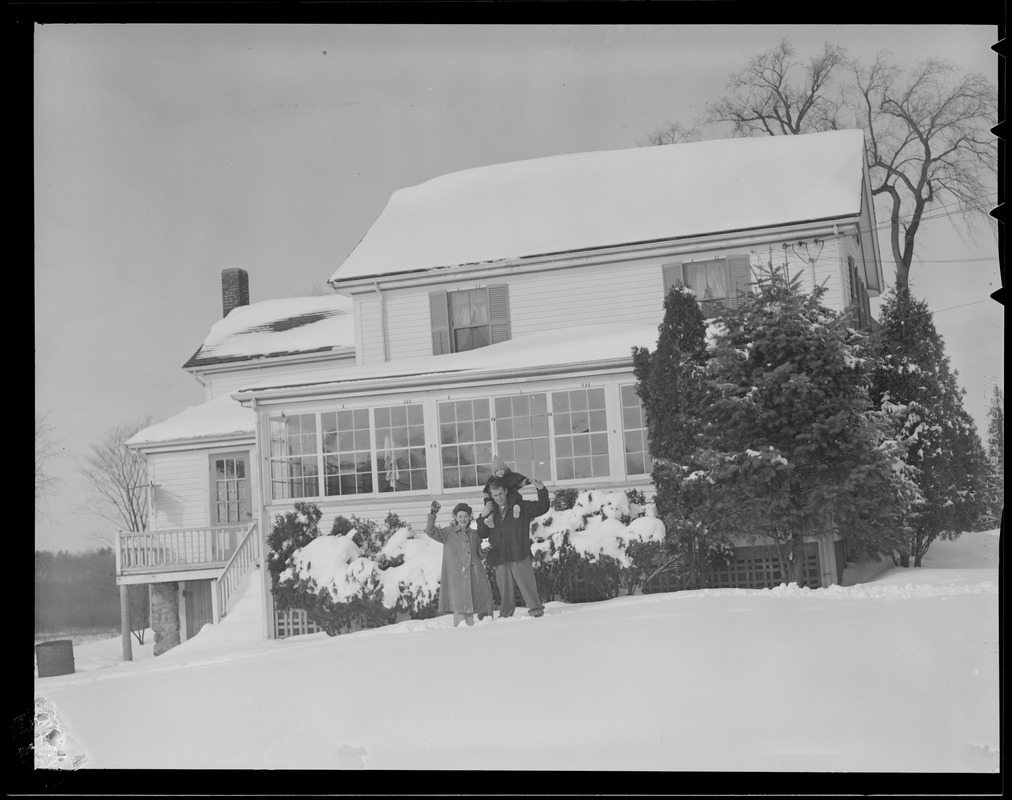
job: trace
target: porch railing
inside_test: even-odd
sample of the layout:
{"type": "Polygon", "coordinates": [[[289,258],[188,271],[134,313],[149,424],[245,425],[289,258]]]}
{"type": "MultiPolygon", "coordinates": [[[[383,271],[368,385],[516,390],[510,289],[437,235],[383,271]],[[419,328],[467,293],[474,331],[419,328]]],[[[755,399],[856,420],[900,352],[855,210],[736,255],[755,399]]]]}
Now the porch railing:
{"type": "Polygon", "coordinates": [[[208,527],[135,532],[119,531],[117,538],[117,570],[118,574],[151,572],[163,570],[224,566],[237,551],[239,546],[255,523],[249,525],[208,527]]]}
{"type": "Polygon", "coordinates": [[[231,600],[242,579],[252,567],[260,563],[260,549],[255,520],[249,527],[240,543],[224,568],[217,582],[218,600],[218,607],[222,617],[228,613],[231,600]]]}

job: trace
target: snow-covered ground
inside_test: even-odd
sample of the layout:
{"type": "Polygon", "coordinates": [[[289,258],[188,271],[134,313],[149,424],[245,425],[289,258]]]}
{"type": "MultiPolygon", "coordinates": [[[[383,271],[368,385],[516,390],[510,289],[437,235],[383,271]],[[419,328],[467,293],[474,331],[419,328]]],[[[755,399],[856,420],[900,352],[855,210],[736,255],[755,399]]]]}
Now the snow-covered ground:
{"type": "MultiPolygon", "coordinates": [[[[318,634],[273,641],[262,639],[260,603],[249,582],[232,614],[171,651],[153,658],[150,643],[134,649],[135,661],[121,663],[119,638],[75,647],[75,674],[35,679],[35,701],[55,712],[54,735],[36,751],[36,765],[96,769],[641,771],[905,773],[997,773],[999,769],[998,530],[933,544],[921,569],[848,570],[848,585],[827,589],[707,590],[628,597],[587,604],[549,603],[541,620],[523,615],[452,629],[448,616],[334,637],[318,634]],[[65,754],[57,762],[52,742],[65,754]]],[[[418,787],[421,793],[483,791],[478,785],[450,785],[438,776],[418,787]]]]}

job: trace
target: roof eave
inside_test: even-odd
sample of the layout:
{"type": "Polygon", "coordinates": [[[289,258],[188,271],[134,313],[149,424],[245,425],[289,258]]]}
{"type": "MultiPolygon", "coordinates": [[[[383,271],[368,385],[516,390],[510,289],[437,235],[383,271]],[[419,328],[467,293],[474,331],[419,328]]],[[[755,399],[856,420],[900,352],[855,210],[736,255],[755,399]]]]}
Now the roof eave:
{"type": "Polygon", "coordinates": [[[505,269],[512,272],[562,268],[604,262],[624,261],[642,258],[675,256],[693,250],[761,244],[801,233],[811,236],[813,228],[825,228],[827,234],[833,232],[833,226],[852,223],[860,224],[860,206],[856,211],[834,216],[792,222],[779,225],[727,230],[703,235],[684,236],[584,249],[527,255],[477,262],[436,266],[374,274],[346,279],[332,278],[327,283],[337,291],[371,290],[382,281],[389,286],[436,282],[446,279],[456,279],[468,273],[495,271],[500,276],[505,269]]]}
{"type": "Polygon", "coordinates": [[[202,359],[192,358],[182,367],[192,373],[199,373],[241,370],[252,366],[309,363],[330,360],[344,360],[355,357],[356,347],[343,345],[336,347],[330,346],[301,351],[279,351],[275,353],[202,359]]]}
{"type": "Polygon", "coordinates": [[[139,451],[146,455],[159,452],[170,452],[180,450],[211,449],[222,446],[255,445],[255,434],[252,429],[247,431],[236,431],[186,437],[176,437],[169,439],[145,441],[125,444],[129,449],[139,451]]]}
{"type": "Polygon", "coordinates": [[[444,386],[467,384],[508,383],[524,379],[557,377],[570,375],[628,371],[632,365],[631,347],[630,355],[616,358],[548,365],[489,369],[452,369],[379,377],[368,377],[268,387],[254,387],[234,392],[231,397],[245,406],[255,399],[257,403],[293,399],[336,397],[344,395],[381,394],[394,393],[409,389],[437,389],[444,386]]]}

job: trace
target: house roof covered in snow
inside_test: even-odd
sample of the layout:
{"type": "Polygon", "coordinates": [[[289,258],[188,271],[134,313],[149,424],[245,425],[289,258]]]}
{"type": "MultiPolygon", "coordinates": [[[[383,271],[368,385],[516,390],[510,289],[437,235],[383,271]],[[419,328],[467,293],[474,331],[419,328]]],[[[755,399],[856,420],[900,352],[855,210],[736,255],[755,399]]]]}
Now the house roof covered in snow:
{"type": "Polygon", "coordinates": [[[400,273],[610,247],[821,220],[857,217],[861,211],[864,158],[863,131],[847,130],[803,135],[730,139],[572,154],[494,165],[451,173],[394,193],[378,219],[331,278],[332,284],[400,273]]]}
{"type": "Polygon", "coordinates": [[[129,446],[142,447],[158,444],[191,443],[206,440],[210,442],[228,438],[250,438],[254,436],[255,414],[250,408],[244,407],[229,395],[223,395],[214,399],[189,408],[165,420],[140,430],[125,443],[129,446]]]}
{"type": "Polygon", "coordinates": [[[214,324],[202,345],[183,366],[188,369],[274,357],[321,353],[354,347],[355,341],[351,299],[341,294],[270,300],[234,308],[226,317],[214,324]]]}

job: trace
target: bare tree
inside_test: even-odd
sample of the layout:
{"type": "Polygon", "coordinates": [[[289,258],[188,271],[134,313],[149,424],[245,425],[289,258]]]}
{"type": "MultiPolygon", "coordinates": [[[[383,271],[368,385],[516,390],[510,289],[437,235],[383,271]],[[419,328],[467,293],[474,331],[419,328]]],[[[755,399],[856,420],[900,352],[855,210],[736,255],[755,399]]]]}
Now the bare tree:
{"type": "Polygon", "coordinates": [[[857,61],[851,66],[859,103],[854,104],[855,124],[865,128],[868,140],[868,161],[875,195],[886,195],[890,201],[890,242],[897,273],[897,288],[908,289],[908,276],[914,253],[916,235],[928,206],[934,203],[954,203],[962,219],[969,224],[981,218],[988,221],[993,202],[991,185],[997,175],[997,141],[989,129],[997,124],[997,91],[982,75],[961,73],[955,66],[934,58],[921,63],[907,76],[881,52],[867,70],[857,61]]]}
{"type": "MultiPolygon", "coordinates": [[[[150,424],[150,416],[137,423],[117,425],[109,431],[101,443],[91,446],[89,455],[82,462],[79,470],[94,492],[87,502],[88,509],[93,513],[128,531],[142,531],[147,529],[148,517],[148,480],[146,459],[143,454],[127,447],[125,443],[137,432],[150,424]]],[[[143,644],[145,631],[149,623],[148,587],[144,585],[128,586],[129,626],[138,643],[143,644]]],[[[97,537],[107,544],[114,544],[112,537],[97,537]]]]}
{"type": "Polygon", "coordinates": [[[663,128],[656,131],[648,136],[646,144],[651,145],[663,145],[696,141],[701,138],[700,130],[698,126],[684,127],[681,123],[675,122],[667,125],[663,128]]]}
{"type": "Polygon", "coordinates": [[[841,102],[833,96],[839,92],[832,79],[846,63],[846,51],[842,48],[825,43],[823,51],[806,62],[798,58],[796,51],[787,40],[782,40],[779,45],[767,52],[754,55],[742,70],[732,75],[728,84],[728,94],[708,106],[705,118],[707,125],[729,123],[737,136],[768,135],[787,135],[829,130],[839,128],[837,117],[841,102]]]}
{"type": "Polygon", "coordinates": [[[80,472],[93,490],[86,507],[93,513],[128,531],[142,531],[147,529],[148,515],[148,483],[146,459],[142,453],[132,450],[125,445],[126,441],[138,431],[150,424],[150,418],[146,418],[140,422],[132,425],[120,424],[109,430],[102,442],[92,447],[80,466],[80,472]]]}
{"type": "Polygon", "coordinates": [[[51,491],[56,480],[49,468],[49,463],[56,454],[56,447],[53,437],[53,428],[49,422],[47,413],[40,414],[36,411],[35,420],[35,498],[37,510],[39,502],[51,491]]]}
{"type": "MultiPolygon", "coordinates": [[[[866,133],[868,165],[873,194],[890,200],[889,232],[892,255],[896,263],[896,288],[907,289],[917,234],[926,214],[940,207],[958,229],[961,222],[970,231],[980,221],[995,230],[988,213],[995,204],[994,189],[997,178],[997,140],[989,130],[997,124],[997,89],[981,75],[965,72],[940,59],[930,59],[909,70],[900,69],[886,52],[879,53],[869,68],[848,57],[845,50],[826,43],[817,55],[804,61],[786,39],[770,51],[753,56],[744,68],[732,75],[725,95],[709,106],[701,124],[715,136],[719,126],[729,126],[736,136],[789,135],[846,128],[862,128],[866,133]]],[[[650,136],[651,144],[667,143],[664,132],[681,127],[676,123],[650,136]]]]}

